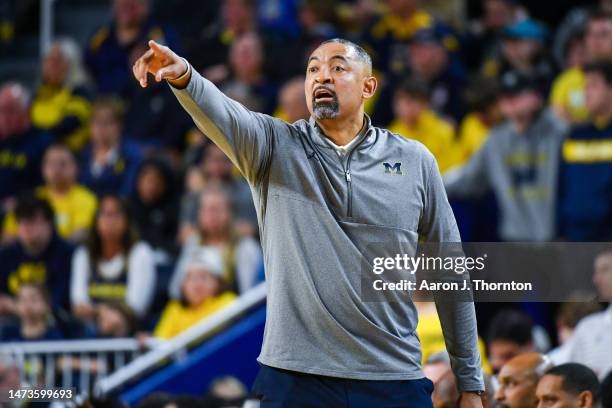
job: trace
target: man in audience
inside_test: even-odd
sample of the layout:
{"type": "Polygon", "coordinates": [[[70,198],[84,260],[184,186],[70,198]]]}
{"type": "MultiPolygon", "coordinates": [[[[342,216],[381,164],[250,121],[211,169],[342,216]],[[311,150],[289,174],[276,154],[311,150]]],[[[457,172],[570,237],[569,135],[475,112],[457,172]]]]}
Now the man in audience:
{"type": "Polygon", "coordinates": [[[496,392],[494,398],[502,408],[533,408],[537,406],[536,389],[539,380],[552,365],[549,359],[538,353],[530,352],[522,354],[516,356],[503,365],[498,375],[499,387],[496,392]]]}
{"type": "Polygon", "coordinates": [[[589,408],[596,407],[599,393],[599,382],[594,372],[585,366],[577,363],[567,363],[549,369],[543,377],[539,380],[536,391],[536,397],[538,401],[538,407],[563,408],[589,408]]]}
{"type": "Polygon", "coordinates": [[[73,247],[58,237],[54,230],[54,215],[52,209],[46,201],[28,195],[19,199],[15,211],[18,239],[15,243],[0,249],[0,301],[0,314],[14,312],[14,303],[11,298],[16,295],[21,285],[25,283],[34,283],[43,285],[51,292],[51,304],[54,310],[59,307],[67,310],[70,275],[70,265],[73,247]]]}
{"type": "Polygon", "coordinates": [[[304,81],[304,77],[295,77],[286,82],[281,89],[279,93],[279,105],[275,114],[275,116],[289,123],[293,123],[301,119],[308,120],[310,116],[308,111],[303,88],[304,81]]]}
{"type": "Polygon", "coordinates": [[[577,324],[585,317],[593,313],[600,311],[601,307],[596,301],[586,302],[580,302],[572,299],[561,304],[556,314],[556,318],[557,338],[559,346],[547,354],[556,365],[569,362],[569,354],[571,346],[571,341],[577,324]]]}
{"type": "Polygon", "coordinates": [[[612,164],[612,83],[612,61],[588,64],[584,69],[586,105],[591,118],[588,123],[574,127],[562,146],[558,210],[559,230],[560,236],[569,241],[609,241],[612,237],[612,164]]]}
{"type": "Polygon", "coordinates": [[[533,336],[532,337],[533,324],[530,318],[521,312],[513,310],[501,310],[491,322],[488,329],[487,344],[489,355],[489,362],[494,373],[498,373],[502,366],[514,357],[522,353],[534,351],[533,336]]]}
{"type": "Polygon", "coordinates": [[[500,210],[500,237],[507,241],[544,241],[552,239],[555,235],[555,219],[556,187],[558,176],[559,149],[566,133],[566,127],[554,113],[544,108],[544,101],[535,78],[524,76],[516,72],[508,72],[502,78],[502,93],[500,101],[500,107],[506,121],[492,129],[487,140],[481,149],[463,166],[446,174],[444,180],[449,198],[464,198],[482,195],[489,189],[494,192],[500,210]]]}
{"type": "MultiPolygon", "coordinates": [[[[569,355],[569,361],[578,362],[585,365],[594,371],[601,380],[612,370],[612,304],[606,310],[586,316],[578,325],[575,330],[571,343],[569,355]]],[[[599,293],[600,300],[610,302],[612,301],[612,249],[599,254],[594,261],[594,270],[593,281],[599,293]]]]}

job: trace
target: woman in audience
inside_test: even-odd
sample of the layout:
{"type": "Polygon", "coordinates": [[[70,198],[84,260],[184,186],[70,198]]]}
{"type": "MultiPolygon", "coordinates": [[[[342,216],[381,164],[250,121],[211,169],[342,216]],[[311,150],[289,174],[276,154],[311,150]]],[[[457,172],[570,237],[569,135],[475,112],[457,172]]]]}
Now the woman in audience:
{"type": "Polygon", "coordinates": [[[190,236],[186,241],[170,284],[170,296],[175,299],[179,297],[180,287],[186,272],[186,262],[193,253],[198,251],[203,247],[213,247],[220,251],[223,261],[223,278],[232,290],[241,293],[253,286],[257,280],[257,275],[261,268],[262,260],[261,248],[253,238],[239,238],[234,225],[229,195],[226,191],[218,187],[213,186],[204,190],[201,195],[198,213],[198,228],[197,233],[190,236]]]}
{"type": "Polygon", "coordinates": [[[109,195],[102,197],[88,244],[77,249],[74,254],[72,262],[71,301],[74,313],[78,317],[85,319],[93,318],[95,314],[95,305],[100,302],[109,301],[124,301],[140,317],[145,315],[151,303],[155,285],[156,276],[154,254],[148,244],[137,240],[125,203],[117,196],[109,195]]]}
{"type": "Polygon", "coordinates": [[[184,263],[185,273],[180,283],[180,300],[172,300],[166,307],[159,322],[154,331],[154,337],[169,339],[192,326],[201,320],[215,313],[232,302],[237,297],[233,292],[226,290],[226,284],[223,280],[224,269],[223,254],[216,248],[209,247],[199,249],[190,254],[184,263]]]}

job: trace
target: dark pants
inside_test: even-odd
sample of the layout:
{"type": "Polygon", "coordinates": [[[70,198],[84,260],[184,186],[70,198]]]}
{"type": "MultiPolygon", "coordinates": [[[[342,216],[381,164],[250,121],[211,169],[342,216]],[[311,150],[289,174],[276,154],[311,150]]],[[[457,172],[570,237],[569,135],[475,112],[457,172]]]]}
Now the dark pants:
{"type": "Polygon", "coordinates": [[[289,371],[262,365],[253,386],[253,393],[261,402],[261,408],[312,408],[316,407],[335,408],[345,407],[358,408],[433,408],[431,397],[433,389],[433,384],[429,379],[376,381],[372,380],[357,380],[337,378],[289,371]]]}

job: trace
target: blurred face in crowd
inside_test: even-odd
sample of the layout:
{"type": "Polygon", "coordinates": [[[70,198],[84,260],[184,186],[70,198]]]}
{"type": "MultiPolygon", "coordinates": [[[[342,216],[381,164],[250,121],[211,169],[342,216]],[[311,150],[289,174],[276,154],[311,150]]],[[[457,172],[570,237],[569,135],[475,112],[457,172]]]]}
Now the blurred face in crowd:
{"type": "Polygon", "coordinates": [[[138,176],[137,183],[137,191],[141,201],[146,204],[152,204],[161,198],[167,188],[165,179],[158,168],[152,165],[148,165],[141,169],[138,176]]]}
{"type": "Polygon", "coordinates": [[[410,125],[415,124],[422,112],[427,106],[427,102],[419,98],[400,92],[395,97],[393,107],[395,116],[404,123],[410,125]]]}
{"type": "Polygon", "coordinates": [[[308,119],[309,117],[308,107],[304,96],[303,85],[303,79],[297,79],[287,82],[282,88],[279,96],[281,109],[285,114],[288,122],[293,123],[298,120],[303,119],[308,119]]]}
{"type": "Polygon", "coordinates": [[[585,391],[577,395],[565,391],[563,385],[563,377],[556,375],[549,374],[543,376],[538,383],[536,391],[536,397],[538,401],[537,408],[591,408],[593,405],[593,397],[590,391],[585,391]]]}
{"type": "Polygon", "coordinates": [[[591,61],[595,61],[612,58],[612,20],[605,18],[599,18],[588,21],[585,37],[585,41],[586,51],[591,61]]]}
{"type": "Polygon", "coordinates": [[[537,404],[535,394],[538,378],[534,373],[532,368],[523,364],[509,362],[503,366],[498,375],[499,387],[494,397],[501,408],[534,408],[537,404]]]}
{"type": "Polygon", "coordinates": [[[113,5],[114,16],[119,26],[130,27],[138,26],[145,18],[148,12],[148,0],[114,0],[113,5]]]}
{"type": "Polygon", "coordinates": [[[60,189],[66,189],[73,185],[76,179],[77,173],[77,165],[70,151],[66,148],[54,146],[46,151],[43,160],[43,176],[46,183],[53,188],[60,189]]]}
{"type": "Polygon", "coordinates": [[[589,112],[595,116],[607,115],[610,110],[610,103],[612,99],[612,86],[606,83],[604,76],[598,72],[588,72],[585,77],[585,104],[589,112]]]}
{"type": "Polygon", "coordinates": [[[533,90],[524,90],[517,93],[503,94],[500,99],[500,108],[502,113],[505,118],[519,124],[523,124],[531,122],[538,111],[542,108],[543,104],[542,98],[539,93],[533,90]]]}
{"type": "Polygon", "coordinates": [[[385,0],[385,3],[391,13],[397,15],[404,17],[409,16],[416,11],[419,5],[419,0],[385,0]]]}
{"type": "Polygon", "coordinates": [[[513,358],[521,353],[528,351],[531,351],[531,347],[522,346],[515,342],[504,339],[497,339],[490,342],[488,346],[489,354],[489,361],[494,373],[498,373],[505,364],[513,358]]]}
{"type": "Polygon", "coordinates": [[[444,69],[448,62],[448,56],[445,48],[441,45],[434,42],[415,42],[409,45],[409,50],[410,64],[416,75],[417,75],[425,79],[432,79],[438,76],[444,69]]]}
{"type": "Polygon", "coordinates": [[[260,39],[255,33],[248,33],[239,37],[233,44],[230,51],[230,63],[232,70],[237,78],[242,81],[247,82],[258,80],[262,70],[263,60],[263,51],[260,39]]]}
{"type": "Polygon", "coordinates": [[[305,95],[308,109],[311,115],[317,120],[332,120],[352,117],[363,108],[364,101],[373,95],[377,86],[377,81],[371,74],[369,67],[360,59],[355,48],[339,43],[328,43],[320,46],[312,53],[308,62],[305,83],[305,95]]]}
{"type": "Polygon", "coordinates": [[[221,149],[214,144],[210,144],[206,149],[202,164],[203,171],[207,181],[224,181],[231,178],[233,165],[229,158],[225,155],[221,149]]]}
{"type": "Polygon", "coordinates": [[[106,197],[101,201],[99,213],[96,222],[96,228],[102,240],[111,241],[120,241],[128,227],[128,222],[126,216],[123,212],[120,204],[116,198],[110,197],[106,197]]]}
{"type": "Polygon", "coordinates": [[[221,191],[210,191],[204,192],[201,197],[199,212],[199,224],[200,230],[204,232],[208,235],[216,236],[225,234],[229,229],[231,223],[232,217],[230,204],[226,195],[221,191]]]}
{"type": "Polygon", "coordinates": [[[61,85],[63,83],[67,73],[68,67],[68,63],[63,53],[60,45],[56,44],[48,52],[43,61],[42,74],[44,82],[50,85],[57,86],[61,85]]]}
{"type": "Polygon", "coordinates": [[[48,246],[52,236],[53,226],[44,216],[40,211],[30,218],[22,218],[17,220],[18,229],[17,230],[19,240],[29,254],[41,254],[48,246]]]}
{"type": "Polygon", "coordinates": [[[246,31],[251,27],[253,19],[253,9],[243,0],[224,0],[222,4],[222,13],[223,19],[227,27],[235,33],[240,34],[246,31]]]}
{"type": "Polygon", "coordinates": [[[195,307],[199,306],[206,299],[216,296],[220,289],[220,283],[219,279],[205,269],[199,266],[193,266],[188,269],[188,271],[183,283],[183,295],[185,300],[190,306],[195,307]]]}
{"type": "Polygon", "coordinates": [[[599,293],[602,301],[612,301],[612,252],[606,252],[596,257],[595,261],[594,270],[593,281],[599,293]]]}
{"type": "Polygon", "coordinates": [[[121,127],[113,111],[110,107],[100,106],[95,108],[91,120],[91,138],[94,145],[107,148],[114,146],[119,142],[121,130],[121,127]]]}
{"type": "Polygon", "coordinates": [[[580,67],[587,63],[588,59],[584,44],[584,39],[580,37],[572,39],[567,46],[567,50],[565,60],[565,64],[566,68],[571,68],[580,67]]]}
{"type": "Polygon", "coordinates": [[[502,46],[502,50],[510,65],[518,69],[526,69],[530,67],[532,63],[532,60],[541,47],[539,41],[527,39],[508,38],[503,41],[502,46]]]}
{"type": "Polygon", "coordinates": [[[483,5],[484,9],[484,24],[486,28],[495,31],[500,30],[513,21],[514,17],[514,7],[510,5],[507,1],[501,0],[485,0],[483,5]]]}
{"type": "Polygon", "coordinates": [[[13,84],[0,88],[0,140],[23,133],[29,128],[30,124],[29,107],[27,101],[27,96],[24,89],[20,86],[13,84]]]}
{"type": "Polygon", "coordinates": [[[26,285],[21,286],[17,295],[16,304],[17,314],[22,321],[25,321],[30,323],[43,321],[47,318],[50,312],[49,306],[40,288],[34,285],[26,285]]]}
{"type": "Polygon", "coordinates": [[[127,337],[129,334],[129,326],[123,314],[115,308],[103,303],[97,306],[97,324],[99,332],[104,336],[121,337],[127,337]]]}

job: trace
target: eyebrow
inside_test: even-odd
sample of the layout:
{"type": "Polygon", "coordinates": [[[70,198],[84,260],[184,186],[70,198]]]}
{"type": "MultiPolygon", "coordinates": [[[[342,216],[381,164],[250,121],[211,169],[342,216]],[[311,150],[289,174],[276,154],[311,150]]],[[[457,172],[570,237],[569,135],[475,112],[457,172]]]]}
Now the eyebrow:
{"type": "MultiPolygon", "coordinates": [[[[343,61],[348,63],[348,59],[345,56],[341,55],[335,55],[329,58],[330,61],[334,59],[339,59],[343,61]]],[[[308,63],[309,65],[311,61],[315,60],[319,60],[320,59],[316,56],[311,56],[308,61],[308,63]]]]}

